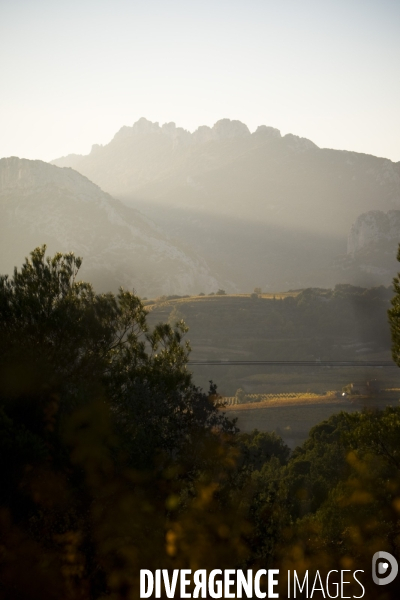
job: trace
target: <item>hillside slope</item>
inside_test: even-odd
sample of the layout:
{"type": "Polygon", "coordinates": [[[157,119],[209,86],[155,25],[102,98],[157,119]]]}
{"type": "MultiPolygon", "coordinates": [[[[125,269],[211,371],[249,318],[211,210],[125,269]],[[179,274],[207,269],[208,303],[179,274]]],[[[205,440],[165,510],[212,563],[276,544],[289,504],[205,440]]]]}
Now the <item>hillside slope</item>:
{"type": "Polygon", "coordinates": [[[121,285],[129,289],[135,288],[140,295],[158,295],[164,293],[192,293],[201,289],[216,290],[220,284],[211,274],[204,260],[172,243],[164,233],[146,217],[112,197],[79,173],[68,168],[60,168],[41,161],[32,161],[14,157],[0,160],[0,273],[9,273],[35,247],[46,242],[50,253],[57,251],[73,251],[84,258],[80,277],[92,281],[99,290],[115,290],[121,285]]]}
{"type": "Polygon", "coordinates": [[[272,295],[210,296],[156,301],[148,304],[150,325],[164,320],[173,323],[182,318],[189,326],[188,338],[192,346],[191,361],[250,361],[248,366],[191,366],[199,383],[206,387],[210,378],[219,384],[221,392],[231,397],[240,386],[248,393],[292,392],[307,391],[320,392],[337,389],[354,380],[381,378],[400,384],[398,369],[330,368],[312,368],[256,365],[252,361],[336,361],[391,360],[391,340],[387,314],[393,289],[381,287],[368,289],[339,284],[333,289],[308,289],[298,292],[272,295]]]}

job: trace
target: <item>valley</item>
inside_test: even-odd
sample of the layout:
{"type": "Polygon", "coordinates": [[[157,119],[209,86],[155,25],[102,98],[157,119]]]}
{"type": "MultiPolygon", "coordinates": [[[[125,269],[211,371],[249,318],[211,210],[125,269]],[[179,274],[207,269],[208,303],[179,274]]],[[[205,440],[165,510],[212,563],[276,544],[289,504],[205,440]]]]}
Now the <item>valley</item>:
{"type": "Polygon", "coordinates": [[[190,329],[187,336],[192,349],[189,366],[197,383],[207,390],[209,379],[217,383],[223,410],[231,417],[238,419],[238,427],[244,431],[275,431],[292,447],[302,443],[313,426],[341,411],[352,412],[367,408],[382,408],[388,405],[397,406],[400,398],[400,376],[396,367],[382,367],[318,366],[318,361],[391,361],[390,336],[387,313],[392,295],[391,288],[366,289],[343,285],[332,289],[309,289],[275,294],[219,295],[150,300],[145,302],[150,326],[162,321],[174,322],[183,319],[190,329]],[[379,381],[380,392],[372,395],[341,396],[343,388],[354,382],[367,383],[367,381],[379,381]],[[315,366],[253,364],[259,361],[315,361],[315,366]],[[224,362],[241,360],[249,363],[240,365],[224,364],[224,362]],[[218,365],[206,364],[210,361],[223,361],[218,365]]]}

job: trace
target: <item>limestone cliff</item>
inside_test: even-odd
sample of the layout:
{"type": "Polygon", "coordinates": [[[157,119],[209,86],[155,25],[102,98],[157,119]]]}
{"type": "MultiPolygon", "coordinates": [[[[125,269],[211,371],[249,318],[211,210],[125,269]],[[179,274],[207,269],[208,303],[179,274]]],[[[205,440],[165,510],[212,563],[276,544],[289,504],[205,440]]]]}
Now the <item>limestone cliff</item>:
{"type": "Polygon", "coordinates": [[[347,250],[348,254],[353,255],[367,246],[377,244],[382,241],[391,241],[400,242],[400,210],[392,210],[385,213],[378,210],[363,213],[359,216],[351,227],[348,237],[347,250]]]}

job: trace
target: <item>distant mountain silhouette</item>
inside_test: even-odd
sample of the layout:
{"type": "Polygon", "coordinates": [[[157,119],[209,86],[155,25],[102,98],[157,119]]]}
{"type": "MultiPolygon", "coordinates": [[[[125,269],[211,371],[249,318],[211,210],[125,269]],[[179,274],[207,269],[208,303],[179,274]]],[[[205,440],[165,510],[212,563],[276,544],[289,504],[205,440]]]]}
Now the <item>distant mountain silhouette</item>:
{"type": "MultiPolygon", "coordinates": [[[[400,208],[400,163],[360,153],[319,148],[309,140],[290,134],[282,136],[276,128],[260,126],[252,135],[244,123],[224,118],[212,127],[201,126],[192,134],[170,123],[161,126],[142,118],[131,127],[122,127],[110,143],[104,146],[95,145],[88,156],[71,155],[52,161],[55,165],[72,167],[121,200],[150,216],[172,236],[193,247],[209,264],[217,278],[228,281],[242,291],[247,291],[256,285],[268,289],[309,286],[334,285],[338,270],[330,268],[338,255],[346,256],[347,233],[360,214],[373,210],[387,211],[400,208]]],[[[380,283],[378,272],[374,283],[380,283]]]]}
{"type": "Polygon", "coordinates": [[[222,283],[213,278],[204,260],[172,243],[162,231],[148,218],[107,194],[81,174],[69,168],[60,168],[41,161],[32,161],[14,157],[0,159],[0,274],[10,273],[15,265],[21,265],[25,256],[36,246],[46,243],[50,254],[56,251],[73,251],[84,258],[80,277],[93,282],[99,291],[116,290],[121,284],[127,289],[134,288],[139,295],[157,296],[163,294],[182,293],[196,293],[201,289],[214,292],[222,283]]]}
{"type": "Polygon", "coordinates": [[[141,119],[131,127],[123,127],[106,146],[94,146],[88,157],[74,155],[53,161],[57,166],[69,166],[84,174],[106,191],[120,198],[132,201],[151,201],[159,204],[201,209],[216,214],[222,214],[298,228],[314,229],[335,234],[346,233],[352,222],[363,212],[374,209],[387,210],[400,207],[400,163],[393,163],[389,160],[359,153],[319,148],[309,140],[289,134],[282,137],[277,129],[261,126],[252,135],[244,124],[226,119],[217,122],[213,128],[201,127],[192,134],[170,123],[163,126],[141,119]]]}

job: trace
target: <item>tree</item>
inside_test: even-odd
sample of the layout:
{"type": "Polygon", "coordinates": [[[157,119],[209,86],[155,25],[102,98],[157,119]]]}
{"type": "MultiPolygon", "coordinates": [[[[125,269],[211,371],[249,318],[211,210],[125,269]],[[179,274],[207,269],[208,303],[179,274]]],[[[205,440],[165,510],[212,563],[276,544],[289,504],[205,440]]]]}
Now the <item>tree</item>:
{"type": "MultiPolygon", "coordinates": [[[[0,538],[6,549],[0,560],[0,598],[93,600],[104,596],[116,598],[137,597],[139,567],[152,568],[156,565],[184,567],[193,553],[214,566],[243,554],[241,535],[242,521],[236,510],[221,509],[217,491],[234,464],[229,436],[237,430],[214,405],[208,395],[194,385],[186,365],[190,347],[182,341],[186,328],[183,322],[174,327],[161,323],[149,332],[144,307],[137,296],[120,288],[119,294],[96,294],[90,284],[76,281],[82,260],[69,253],[45,258],[46,247],[36,248],[18,272],[0,278],[0,538]]],[[[214,396],[217,389],[212,385],[209,392],[214,396]]]]}
{"type": "Polygon", "coordinates": [[[290,449],[276,433],[261,432],[256,429],[249,433],[241,433],[238,437],[238,444],[241,449],[241,460],[244,467],[251,471],[257,470],[260,471],[263,467],[272,457],[276,457],[280,464],[287,464],[290,454],[290,449]]]}
{"type": "MultiPolygon", "coordinates": [[[[392,356],[395,363],[400,367],[400,272],[393,280],[393,287],[395,294],[391,301],[392,307],[388,312],[390,328],[391,328],[392,346],[392,356]]],[[[397,255],[397,259],[400,263],[400,243],[397,255]]]]}
{"type": "Polygon", "coordinates": [[[65,412],[69,412],[101,389],[107,398],[120,432],[124,430],[133,454],[133,448],[140,449],[139,455],[150,460],[157,448],[173,453],[188,440],[192,432],[199,428],[220,426],[233,430],[204,395],[193,384],[187,366],[189,345],[182,340],[187,329],[183,321],[176,322],[175,327],[160,323],[150,333],[146,321],[146,312],[141,301],[136,295],[121,288],[118,294],[96,294],[90,284],[77,281],[77,276],[82,260],[71,254],[59,254],[45,259],[46,246],[42,246],[31,253],[31,260],[27,259],[20,272],[16,269],[12,278],[3,275],[0,279],[0,368],[6,385],[0,388],[0,399],[14,395],[13,409],[6,401],[8,412],[18,411],[23,404],[27,424],[41,419],[27,411],[26,391],[41,395],[43,405],[32,400],[32,411],[46,410],[46,404],[57,398],[56,421],[65,412]]]}

